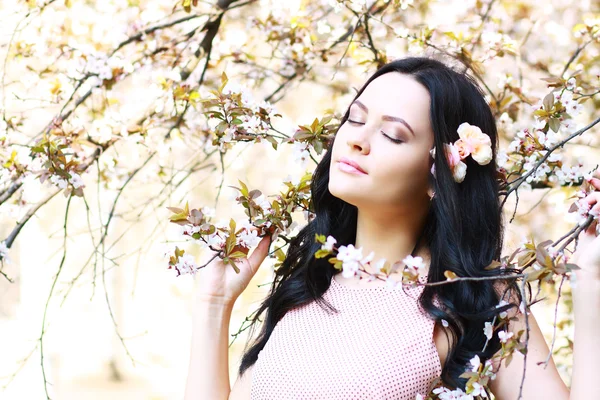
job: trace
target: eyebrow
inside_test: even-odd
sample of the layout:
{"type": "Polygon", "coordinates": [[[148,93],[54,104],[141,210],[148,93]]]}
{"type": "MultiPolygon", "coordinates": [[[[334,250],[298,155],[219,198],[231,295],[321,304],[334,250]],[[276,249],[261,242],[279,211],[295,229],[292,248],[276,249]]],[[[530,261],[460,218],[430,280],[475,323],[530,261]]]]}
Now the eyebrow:
{"type": "MultiPolygon", "coordinates": [[[[411,126],[403,119],[399,117],[384,115],[381,119],[388,121],[394,121],[399,122],[406,126],[411,133],[415,136],[414,132],[411,126]]],[[[366,112],[368,112],[368,108],[362,103],[358,100],[356,100],[352,103],[355,104],[366,112]]]]}

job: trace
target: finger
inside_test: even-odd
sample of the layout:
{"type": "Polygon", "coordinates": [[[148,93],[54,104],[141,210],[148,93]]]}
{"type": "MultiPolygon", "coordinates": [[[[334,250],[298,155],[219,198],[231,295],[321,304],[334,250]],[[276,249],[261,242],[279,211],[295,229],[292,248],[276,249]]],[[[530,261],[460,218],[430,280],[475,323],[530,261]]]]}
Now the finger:
{"type": "Polygon", "coordinates": [[[589,227],[585,230],[585,233],[589,235],[596,235],[598,220],[593,220],[589,227]]]}
{"type": "Polygon", "coordinates": [[[584,197],[586,198],[581,199],[582,204],[586,204],[591,207],[595,204],[600,203],[600,192],[594,192],[584,197]]]}
{"type": "Polygon", "coordinates": [[[595,190],[600,190],[600,179],[598,178],[593,177],[588,181],[597,189],[595,190]]]}
{"type": "Polygon", "coordinates": [[[249,263],[254,275],[266,257],[271,243],[271,239],[270,235],[266,235],[266,236],[262,238],[257,247],[248,258],[249,263]]]}

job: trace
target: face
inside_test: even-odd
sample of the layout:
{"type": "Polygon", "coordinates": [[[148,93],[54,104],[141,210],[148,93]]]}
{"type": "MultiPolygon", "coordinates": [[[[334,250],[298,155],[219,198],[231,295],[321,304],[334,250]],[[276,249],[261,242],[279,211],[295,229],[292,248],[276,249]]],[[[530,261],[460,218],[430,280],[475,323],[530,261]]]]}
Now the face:
{"type": "Polygon", "coordinates": [[[427,190],[429,186],[428,174],[432,161],[429,151],[433,145],[434,137],[429,118],[430,98],[428,91],[419,83],[408,75],[394,72],[381,75],[372,81],[350,107],[349,118],[338,130],[332,150],[330,171],[329,190],[335,196],[359,208],[371,207],[382,211],[399,209],[419,204],[428,203],[427,190]]]}

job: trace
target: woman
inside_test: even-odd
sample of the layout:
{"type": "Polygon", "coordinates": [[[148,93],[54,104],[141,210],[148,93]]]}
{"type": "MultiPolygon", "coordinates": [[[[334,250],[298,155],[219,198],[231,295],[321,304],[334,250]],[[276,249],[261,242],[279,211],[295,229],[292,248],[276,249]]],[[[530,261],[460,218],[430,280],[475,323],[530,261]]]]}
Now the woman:
{"type": "MultiPolygon", "coordinates": [[[[501,255],[503,228],[495,159],[497,143],[495,120],[478,87],[466,75],[455,72],[442,63],[428,58],[407,58],[391,62],[374,73],[361,88],[345,114],[331,147],[315,170],[311,188],[315,217],[290,244],[286,260],[277,273],[271,291],[257,312],[263,323],[261,332],[242,358],[238,379],[231,391],[228,370],[228,331],[232,305],[246,287],[268,253],[270,238],[263,238],[255,251],[241,263],[239,275],[216,260],[199,272],[191,358],[186,391],[187,399],[414,399],[427,394],[439,375],[445,387],[465,389],[466,378],[460,376],[477,355],[483,364],[502,346],[497,334],[487,341],[483,325],[502,312],[514,318],[507,329],[515,334],[525,327],[524,316],[517,310],[522,298],[512,279],[454,283],[444,285],[388,290],[385,282],[345,277],[326,260],[313,256],[322,245],[315,241],[315,233],[335,237],[338,246],[349,244],[392,262],[410,255],[424,259],[428,282],[445,281],[444,271],[449,270],[461,277],[499,275],[504,271],[484,269],[501,255]],[[491,159],[474,155],[463,159],[464,166],[434,154],[446,154],[444,144],[457,143],[462,126],[478,127],[491,148],[491,159]],[[501,299],[511,300],[510,304],[498,308],[501,299]]],[[[574,294],[577,326],[571,399],[584,395],[584,383],[589,389],[592,368],[600,353],[592,333],[600,329],[598,310],[600,303],[600,244],[590,227],[581,243],[577,289],[574,294]]],[[[569,393],[551,360],[547,368],[535,364],[544,360],[549,350],[532,314],[528,315],[530,333],[528,345],[527,378],[522,389],[523,399],[569,399],[569,393]]],[[[508,367],[502,366],[489,386],[497,399],[517,399],[524,358],[518,353],[508,367]]],[[[598,191],[584,199],[598,211],[600,207],[598,191]]],[[[600,190],[600,180],[594,178],[591,183],[600,190]]],[[[400,282],[401,270],[390,276],[400,282]]]]}

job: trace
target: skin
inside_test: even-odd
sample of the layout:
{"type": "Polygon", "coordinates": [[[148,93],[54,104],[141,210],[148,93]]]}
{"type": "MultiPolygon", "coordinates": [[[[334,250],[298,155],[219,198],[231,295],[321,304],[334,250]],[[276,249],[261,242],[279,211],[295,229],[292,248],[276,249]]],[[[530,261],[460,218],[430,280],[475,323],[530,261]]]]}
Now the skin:
{"type": "MultiPolygon", "coordinates": [[[[356,248],[362,247],[365,256],[374,251],[378,259],[401,260],[412,252],[424,222],[431,203],[427,194],[429,188],[428,173],[433,161],[429,154],[435,140],[429,118],[430,95],[424,87],[408,75],[393,72],[382,75],[371,82],[350,108],[349,119],[339,129],[332,150],[329,189],[332,194],[358,208],[356,248]],[[343,157],[356,161],[367,174],[357,175],[340,170],[338,160],[343,157]],[[387,121],[385,115],[401,118],[406,124],[396,121],[387,121]],[[385,134],[395,139],[401,139],[402,143],[394,143],[385,134]],[[392,87],[402,89],[388,90],[392,87]]],[[[426,248],[415,254],[427,259],[426,248]]]]}
{"type": "MultiPolygon", "coordinates": [[[[375,259],[400,260],[412,252],[429,206],[429,186],[427,178],[431,163],[429,152],[433,144],[433,133],[429,119],[430,98],[426,89],[409,76],[394,72],[383,75],[371,82],[358,99],[363,106],[352,105],[349,119],[357,123],[347,122],[339,128],[332,151],[329,189],[331,193],[358,208],[356,248],[363,247],[363,255],[375,252],[375,259]],[[368,174],[357,175],[340,170],[337,162],[342,156],[355,161],[368,174]],[[384,115],[402,118],[411,128],[413,133],[401,122],[387,121],[384,115]],[[395,143],[385,137],[382,131],[393,138],[400,139],[404,143],[395,143]]],[[[597,339],[600,323],[597,312],[600,307],[600,236],[595,236],[595,225],[580,235],[580,246],[571,261],[582,267],[577,273],[577,289],[573,288],[574,310],[576,322],[572,385],[570,391],[561,379],[552,358],[546,368],[536,363],[545,361],[549,348],[533,314],[528,314],[529,334],[526,376],[521,398],[525,400],[543,399],[558,400],[586,399],[600,391],[600,381],[596,376],[596,361],[600,356],[600,343],[597,339]]],[[[498,400],[517,399],[525,360],[518,351],[509,366],[502,365],[489,388],[498,400]]],[[[228,399],[249,399],[253,366],[246,373],[238,378],[228,399]]],[[[444,328],[436,323],[432,338],[443,365],[448,354],[448,343],[444,328]]],[[[264,259],[267,247],[264,238],[257,250],[240,267],[254,274],[264,259]]],[[[596,190],[581,201],[590,204],[593,210],[600,211],[600,179],[595,178],[590,181],[596,190]]],[[[334,277],[340,283],[354,286],[381,285],[380,281],[369,282],[365,280],[345,279],[339,274],[334,277]]],[[[509,315],[517,319],[508,326],[515,333],[526,328],[524,315],[509,311],[509,315]]],[[[428,249],[424,248],[415,254],[423,257],[427,265],[429,260],[428,249]]],[[[210,295],[212,305],[216,296],[210,295]]]]}

